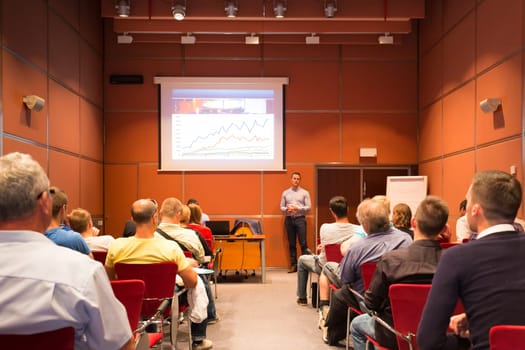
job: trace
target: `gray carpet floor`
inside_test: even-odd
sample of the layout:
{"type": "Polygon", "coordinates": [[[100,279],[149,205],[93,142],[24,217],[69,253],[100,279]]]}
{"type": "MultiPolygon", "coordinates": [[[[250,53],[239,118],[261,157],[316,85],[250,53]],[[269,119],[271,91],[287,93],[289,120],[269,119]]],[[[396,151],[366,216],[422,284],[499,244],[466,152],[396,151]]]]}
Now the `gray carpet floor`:
{"type": "MultiPolygon", "coordinates": [[[[321,332],[318,328],[318,312],[311,305],[305,306],[296,305],[296,292],[297,274],[278,269],[271,269],[267,271],[265,284],[260,283],[260,276],[239,276],[230,272],[217,286],[218,297],[215,301],[220,321],[207,327],[207,337],[214,342],[214,350],[253,350],[282,349],[299,350],[322,349],[331,349],[321,340],[321,332]]],[[[216,286],[212,285],[212,291],[216,286]]]]}

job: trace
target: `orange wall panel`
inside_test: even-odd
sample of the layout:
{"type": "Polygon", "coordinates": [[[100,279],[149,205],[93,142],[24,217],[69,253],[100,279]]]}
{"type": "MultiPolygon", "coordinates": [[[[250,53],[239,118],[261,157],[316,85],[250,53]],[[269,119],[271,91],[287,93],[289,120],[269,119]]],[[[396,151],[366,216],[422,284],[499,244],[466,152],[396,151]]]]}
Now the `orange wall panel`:
{"type": "MultiPolygon", "coordinates": [[[[46,2],[42,1],[33,1],[29,7],[26,1],[2,1],[2,10],[4,14],[2,17],[2,45],[28,60],[32,64],[36,65],[41,69],[47,69],[47,39],[46,34],[48,25],[46,11],[46,2]]],[[[4,69],[2,73],[5,74],[8,72],[4,69]]],[[[30,83],[27,80],[26,84],[30,83]]]]}
{"type": "Polygon", "coordinates": [[[81,98],[80,103],[80,151],[82,155],[99,161],[103,160],[103,114],[101,108],[93,105],[81,98]]]}
{"type": "MultiPolygon", "coordinates": [[[[52,186],[56,186],[64,191],[68,197],[68,213],[72,208],[76,208],[80,206],[80,159],[71,155],[51,150],[49,152],[49,178],[52,186]]],[[[88,210],[92,208],[84,208],[88,210]]]]}
{"type": "Polygon", "coordinates": [[[80,49],[80,54],[79,91],[82,96],[98,105],[102,105],[103,101],[103,90],[99,87],[103,86],[103,68],[102,53],[96,52],[88,43],[81,42],[80,49]]]}
{"type": "Polygon", "coordinates": [[[35,145],[4,137],[3,140],[3,150],[4,154],[6,154],[14,152],[18,152],[30,154],[32,158],[39,162],[43,169],[48,173],[48,166],[47,149],[35,145]]]}
{"type": "Polygon", "coordinates": [[[104,165],[104,200],[105,218],[104,223],[105,233],[117,237],[121,236],[125,221],[131,219],[130,209],[133,202],[138,199],[137,185],[138,177],[138,167],[133,164],[129,165],[104,165]]]}
{"type": "Polygon", "coordinates": [[[479,3],[477,10],[478,17],[477,22],[477,51],[476,70],[480,72],[505,57],[514,52],[523,45],[523,1],[507,1],[503,4],[500,0],[487,0],[479,3]]]}
{"type": "Polygon", "coordinates": [[[158,163],[140,163],[138,166],[138,191],[137,198],[151,198],[156,199],[160,205],[163,200],[169,197],[174,197],[183,200],[182,196],[183,190],[182,177],[181,173],[158,172],[158,163]]]}
{"type": "Polygon", "coordinates": [[[81,15],[79,24],[80,28],[80,34],[97,52],[103,52],[103,22],[99,15],[101,10],[100,7],[100,3],[96,1],[80,1],[79,10],[81,15]]]}
{"type": "Polygon", "coordinates": [[[475,0],[464,0],[460,1],[452,0],[443,0],[443,15],[444,31],[448,31],[462,19],[465,15],[473,10],[475,6],[475,0]]]}
{"type": "Polygon", "coordinates": [[[413,92],[416,90],[416,60],[412,61],[360,61],[344,62],[342,70],[342,77],[343,81],[342,86],[342,109],[353,110],[416,110],[417,106],[417,99],[413,92]]]}
{"type": "Polygon", "coordinates": [[[454,0],[436,1],[426,0],[425,7],[426,16],[424,20],[420,21],[420,46],[421,52],[426,52],[436,44],[441,38],[443,30],[443,22],[447,23],[443,19],[443,2],[455,2],[454,0]]]}
{"type": "Polygon", "coordinates": [[[25,64],[9,54],[4,52],[2,62],[2,88],[3,128],[5,132],[24,137],[30,140],[45,144],[47,135],[47,115],[48,107],[44,106],[42,110],[38,112],[34,111],[29,111],[22,102],[22,98],[27,95],[37,95],[47,100],[46,85],[46,79],[44,75],[30,66],[25,64]]]}
{"type": "Polygon", "coordinates": [[[414,164],[417,160],[416,130],[417,122],[416,115],[396,114],[388,114],[374,115],[344,115],[342,128],[343,132],[343,161],[348,162],[359,162],[359,148],[377,148],[377,163],[382,164],[414,164]]]}
{"type": "Polygon", "coordinates": [[[447,199],[450,211],[449,216],[450,219],[454,219],[458,217],[458,213],[459,203],[464,199],[471,182],[472,177],[475,172],[475,168],[474,152],[469,152],[445,158],[443,161],[443,183],[447,185],[443,185],[443,197],[447,199]],[[461,172],[457,170],[461,168],[461,172]]]}
{"type": "Polygon", "coordinates": [[[443,92],[445,93],[453,89],[461,83],[466,81],[474,76],[475,70],[475,16],[471,13],[444,38],[443,49],[443,92]]]}
{"type": "Polygon", "coordinates": [[[216,62],[211,62],[208,60],[196,59],[192,59],[184,62],[182,70],[186,76],[211,76],[215,77],[230,76],[260,76],[261,64],[258,60],[238,61],[230,61],[224,62],[220,61],[216,62]]]}
{"type": "Polygon", "coordinates": [[[442,95],[443,79],[443,44],[439,43],[428,52],[421,55],[419,66],[420,66],[420,70],[419,74],[420,84],[419,105],[425,107],[442,95]]]}
{"type": "Polygon", "coordinates": [[[444,132],[443,139],[443,152],[446,154],[470,148],[474,146],[475,136],[474,138],[476,108],[477,104],[475,98],[475,86],[474,82],[470,82],[447,96],[443,100],[443,128],[444,132]]]}
{"type": "Polygon", "coordinates": [[[427,176],[428,191],[427,191],[429,195],[434,195],[438,196],[443,197],[443,160],[434,160],[436,161],[426,162],[419,165],[419,175],[427,176]]]}
{"type": "Polygon", "coordinates": [[[441,155],[443,151],[442,112],[442,103],[441,101],[432,105],[431,106],[420,111],[419,126],[419,161],[436,157],[441,155]]]}
{"type": "MultiPolygon", "coordinates": [[[[83,159],[80,159],[80,197],[79,206],[86,209],[94,216],[103,216],[103,166],[101,163],[83,159]]],[[[68,210],[74,209],[73,207],[68,210]]]]}
{"type": "Polygon", "coordinates": [[[502,108],[494,113],[485,114],[479,109],[477,109],[477,143],[483,143],[490,142],[513,135],[516,135],[522,132],[522,84],[523,76],[522,65],[523,55],[517,55],[479,77],[477,85],[477,96],[479,101],[488,98],[502,98],[502,108]]]}
{"type": "Polygon", "coordinates": [[[77,33],[61,18],[51,12],[49,15],[49,74],[59,80],[65,85],[69,87],[74,91],[79,91],[80,47],[78,40],[77,33]]]}
{"type": "Polygon", "coordinates": [[[336,114],[321,114],[317,115],[288,113],[286,117],[286,162],[302,162],[307,161],[312,162],[326,162],[336,160],[340,160],[339,151],[341,141],[338,134],[340,117],[336,114]]]}
{"type": "Polygon", "coordinates": [[[106,153],[105,161],[109,163],[116,162],[130,162],[139,161],[158,162],[158,117],[156,112],[108,112],[106,115],[106,153]]]}
{"type": "Polygon", "coordinates": [[[77,1],[65,0],[49,0],[49,5],[59,16],[64,18],[75,30],[79,30],[79,4],[77,1]]]}
{"type": "Polygon", "coordinates": [[[190,198],[196,198],[202,203],[206,213],[211,217],[218,215],[231,216],[237,215],[241,217],[251,215],[260,215],[261,197],[261,182],[259,173],[219,173],[215,172],[211,174],[205,172],[203,173],[190,173],[185,176],[184,187],[184,193],[188,195],[184,199],[185,202],[190,198]]]}
{"type": "Polygon", "coordinates": [[[523,149],[522,140],[518,138],[481,148],[478,150],[477,163],[477,171],[494,169],[509,172],[512,165],[516,166],[518,171],[518,180],[523,181],[523,174],[522,153],[523,149]]]}
{"type": "Polygon", "coordinates": [[[50,80],[49,85],[49,141],[51,146],[70,151],[78,154],[80,150],[80,105],[79,96],[55,82],[50,80]]]}

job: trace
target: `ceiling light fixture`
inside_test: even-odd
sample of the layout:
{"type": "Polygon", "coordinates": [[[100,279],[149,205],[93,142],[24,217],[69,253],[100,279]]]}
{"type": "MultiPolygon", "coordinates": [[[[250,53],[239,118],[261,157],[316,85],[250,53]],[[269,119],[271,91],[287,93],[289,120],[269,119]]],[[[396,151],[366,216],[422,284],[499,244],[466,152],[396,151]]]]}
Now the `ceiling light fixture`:
{"type": "Polygon", "coordinates": [[[175,4],[171,7],[173,18],[180,21],[184,19],[186,14],[186,7],[183,5],[179,4],[175,4]]]}
{"type": "Polygon", "coordinates": [[[385,33],[385,35],[382,35],[378,37],[378,41],[380,45],[381,44],[384,45],[384,44],[388,45],[392,45],[394,42],[394,37],[389,33],[385,33]]]}
{"type": "Polygon", "coordinates": [[[131,44],[133,41],[133,37],[127,33],[123,33],[125,34],[119,35],[117,37],[117,43],[120,44],[131,44]]]}
{"type": "Polygon", "coordinates": [[[284,15],[286,11],[287,10],[285,1],[275,1],[274,9],[274,13],[276,18],[284,18],[284,15]]]}
{"type": "Polygon", "coordinates": [[[237,14],[238,10],[238,6],[236,5],[234,1],[228,1],[226,2],[225,11],[228,18],[235,18],[237,14]]]}
{"type": "Polygon", "coordinates": [[[259,43],[259,37],[254,34],[256,33],[252,33],[250,36],[246,36],[245,39],[245,44],[252,45],[258,45],[259,43]]]}
{"type": "Polygon", "coordinates": [[[117,0],[115,4],[115,8],[118,16],[121,17],[128,17],[130,14],[131,0],[117,0]]]}
{"type": "Polygon", "coordinates": [[[181,36],[181,44],[195,44],[196,40],[196,37],[192,35],[190,34],[192,33],[187,33],[187,35],[183,36],[181,36]]]}
{"type": "Polygon", "coordinates": [[[337,0],[325,0],[324,12],[326,18],[331,18],[335,16],[335,12],[337,12],[337,0]]]}
{"type": "Polygon", "coordinates": [[[320,42],[320,38],[314,33],[312,33],[311,36],[306,36],[305,40],[306,44],[319,44],[320,42]]]}

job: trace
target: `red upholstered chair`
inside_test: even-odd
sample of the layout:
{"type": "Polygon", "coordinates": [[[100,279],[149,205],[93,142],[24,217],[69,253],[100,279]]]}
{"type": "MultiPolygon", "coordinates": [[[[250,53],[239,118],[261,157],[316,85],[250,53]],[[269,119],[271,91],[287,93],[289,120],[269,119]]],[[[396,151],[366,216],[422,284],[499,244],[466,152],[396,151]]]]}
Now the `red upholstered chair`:
{"type": "Polygon", "coordinates": [[[331,262],[335,262],[339,263],[341,260],[343,256],[341,254],[340,247],[341,249],[341,244],[326,244],[324,247],[327,261],[331,262]]]}
{"type": "Polygon", "coordinates": [[[525,344],[525,326],[521,325],[495,325],[490,330],[489,336],[490,350],[496,350],[522,349],[525,344]]]}
{"type": "MultiPolygon", "coordinates": [[[[175,346],[178,327],[178,318],[179,312],[183,312],[185,308],[179,308],[178,297],[175,291],[175,282],[178,269],[178,265],[174,262],[164,262],[166,263],[143,264],[131,264],[115,263],[115,269],[116,275],[119,280],[126,279],[124,280],[135,279],[144,281],[145,285],[144,298],[141,313],[141,318],[152,320],[152,318],[158,319],[158,323],[162,325],[164,317],[171,315],[173,322],[171,322],[171,343],[175,346]],[[169,306],[164,313],[158,313],[157,311],[162,302],[166,300],[171,300],[171,309],[169,306]]],[[[189,334],[191,335],[189,324],[189,318],[187,318],[189,334]]],[[[150,344],[153,343],[150,336],[150,344]]],[[[163,331],[165,327],[161,327],[163,331]]]]}
{"type": "Polygon", "coordinates": [[[102,263],[102,265],[105,265],[106,255],[107,257],[107,251],[97,251],[93,250],[92,253],[94,257],[94,260],[98,261],[102,263]]]}
{"type": "Polygon", "coordinates": [[[132,332],[138,328],[144,295],[145,287],[144,281],[135,279],[136,280],[117,280],[111,281],[111,286],[116,297],[125,307],[132,332]]]}
{"type": "Polygon", "coordinates": [[[33,350],[37,348],[40,350],[74,350],[74,346],[75,336],[73,327],[67,327],[40,333],[28,334],[0,334],[0,343],[2,349],[33,350]]]}
{"type": "Polygon", "coordinates": [[[442,249],[446,249],[453,246],[460,244],[461,243],[455,242],[440,242],[440,245],[442,249]]]}
{"type": "Polygon", "coordinates": [[[363,281],[364,288],[365,292],[369,287],[376,268],[377,263],[375,262],[366,262],[361,265],[361,273],[363,281]]]}
{"type": "Polygon", "coordinates": [[[395,330],[399,333],[397,337],[398,349],[403,350],[411,349],[418,350],[415,337],[417,333],[417,329],[431,286],[430,284],[392,284],[389,289],[389,293],[395,330]]]}

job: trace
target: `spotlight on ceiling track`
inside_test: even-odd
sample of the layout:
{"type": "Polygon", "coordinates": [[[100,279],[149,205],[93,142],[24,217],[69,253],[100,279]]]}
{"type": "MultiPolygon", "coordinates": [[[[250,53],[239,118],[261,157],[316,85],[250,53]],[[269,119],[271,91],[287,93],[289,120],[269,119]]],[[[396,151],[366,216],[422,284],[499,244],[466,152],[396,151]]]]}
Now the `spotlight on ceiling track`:
{"type": "Polygon", "coordinates": [[[234,1],[227,1],[225,5],[225,11],[228,18],[235,18],[237,14],[238,10],[238,6],[236,5],[234,1]]]}
{"type": "Polygon", "coordinates": [[[274,13],[276,18],[284,18],[284,15],[287,9],[286,7],[286,3],[283,1],[275,1],[274,8],[274,13]]]}
{"type": "Polygon", "coordinates": [[[382,35],[378,37],[378,43],[384,45],[392,45],[394,42],[394,37],[389,33],[385,33],[385,35],[382,35]]]}
{"type": "Polygon", "coordinates": [[[259,37],[254,34],[256,33],[252,33],[250,36],[246,36],[245,39],[245,44],[252,45],[258,45],[259,43],[259,37]]]}
{"type": "Polygon", "coordinates": [[[182,36],[181,37],[181,44],[195,44],[196,40],[196,37],[192,35],[191,34],[191,33],[186,34],[188,35],[182,36]]]}
{"type": "Polygon", "coordinates": [[[130,6],[131,0],[117,0],[115,4],[115,8],[118,16],[121,17],[127,17],[130,15],[130,11],[131,5],[130,6]]]}
{"type": "Polygon", "coordinates": [[[186,14],[186,8],[184,5],[178,4],[174,4],[171,8],[174,19],[179,20],[179,21],[184,19],[186,14]]]}
{"type": "Polygon", "coordinates": [[[326,18],[330,18],[334,17],[338,9],[337,8],[337,0],[325,0],[324,13],[326,18]]]}

